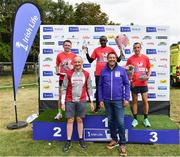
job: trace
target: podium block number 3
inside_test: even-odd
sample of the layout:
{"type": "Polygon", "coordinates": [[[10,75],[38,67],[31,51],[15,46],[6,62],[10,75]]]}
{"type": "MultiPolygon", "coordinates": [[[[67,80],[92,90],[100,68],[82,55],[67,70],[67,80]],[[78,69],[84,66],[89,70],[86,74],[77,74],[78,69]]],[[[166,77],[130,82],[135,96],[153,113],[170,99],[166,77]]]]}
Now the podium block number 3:
{"type": "Polygon", "coordinates": [[[54,127],[53,130],[56,131],[53,135],[55,137],[61,137],[62,136],[61,133],[61,128],[59,127],[54,127]]]}
{"type": "Polygon", "coordinates": [[[157,142],[158,140],[158,136],[157,132],[150,132],[151,137],[150,140],[152,142],[157,142]]]}

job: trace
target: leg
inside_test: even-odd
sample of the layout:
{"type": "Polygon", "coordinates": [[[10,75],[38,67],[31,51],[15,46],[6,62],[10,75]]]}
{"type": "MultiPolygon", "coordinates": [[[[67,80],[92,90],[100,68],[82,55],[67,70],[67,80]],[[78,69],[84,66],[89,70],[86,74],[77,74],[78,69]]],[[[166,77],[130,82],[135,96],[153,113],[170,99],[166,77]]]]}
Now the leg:
{"type": "Polygon", "coordinates": [[[73,126],[74,118],[68,118],[67,121],[67,140],[71,140],[73,130],[73,126]]]}
{"type": "Polygon", "coordinates": [[[148,105],[148,94],[149,93],[145,92],[141,94],[143,103],[143,107],[144,117],[144,122],[143,122],[145,127],[150,127],[151,125],[148,119],[149,103],[148,105]]]}
{"type": "Polygon", "coordinates": [[[84,129],[83,124],[83,118],[85,117],[86,107],[86,103],[82,102],[83,103],[79,102],[77,103],[76,104],[77,118],[76,117],[77,122],[77,126],[79,139],[79,143],[80,147],[84,149],[88,147],[87,146],[85,142],[83,140],[83,127],[84,129]]]}
{"type": "Polygon", "coordinates": [[[75,111],[75,103],[69,102],[67,102],[65,106],[66,115],[67,121],[67,140],[71,140],[73,128],[74,117],[75,111]]]}
{"type": "Polygon", "coordinates": [[[123,102],[121,101],[113,101],[114,110],[115,118],[113,121],[115,121],[117,126],[119,137],[119,144],[122,145],[126,144],[125,134],[124,119],[124,111],[123,102]]]}
{"type": "Polygon", "coordinates": [[[56,116],[53,118],[56,120],[60,120],[58,119],[62,118],[61,104],[61,90],[60,90],[63,80],[59,80],[59,94],[58,107],[58,112],[56,116]]]}
{"type": "Polygon", "coordinates": [[[83,119],[80,117],[78,117],[76,118],[77,122],[77,126],[79,139],[82,139],[83,137],[83,119]]]}
{"type": "Polygon", "coordinates": [[[132,92],[132,111],[133,115],[137,115],[137,111],[138,101],[138,94],[132,92]]]}
{"type": "Polygon", "coordinates": [[[74,114],[75,109],[74,105],[75,107],[74,103],[68,102],[67,102],[65,106],[66,113],[67,123],[67,141],[65,143],[63,150],[64,152],[68,152],[71,147],[71,139],[73,130],[74,114]]]}
{"type": "Polygon", "coordinates": [[[134,91],[133,90],[135,90],[135,86],[134,89],[133,88],[131,93],[132,93],[132,113],[134,118],[132,122],[132,126],[135,127],[138,125],[137,116],[138,111],[137,113],[138,109],[138,93],[137,93],[134,91]]]}
{"type": "Polygon", "coordinates": [[[95,80],[96,88],[96,105],[95,112],[98,112],[99,108],[100,109],[98,97],[98,86],[99,76],[95,76],[95,80]]]}
{"type": "Polygon", "coordinates": [[[73,126],[74,118],[68,118],[67,121],[67,140],[64,145],[63,150],[64,152],[68,152],[71,147],[71,139],[73,130],[73,126]]]}
{"type": "Polygon", "coordinates": [[[108,120],[108,124],[110,131],[110,133],[112,140],[117,141],[118,140],[117,135],[117,130],[116,132],[117,127],[116,126],[116,122],[114,120],[115,118],[113,106],[111,103],[111,101],[107,100],[103,102],[105,102],[105,108],[107,115],[108,120]]]}
{"type": "Polygon", "coordinates": [[[144,114],[146,114],[147,115],[149,110],[148,97],[148,93],[146,92],[142,93],[141,93],[143,104],[143,110],[144,114]]]}

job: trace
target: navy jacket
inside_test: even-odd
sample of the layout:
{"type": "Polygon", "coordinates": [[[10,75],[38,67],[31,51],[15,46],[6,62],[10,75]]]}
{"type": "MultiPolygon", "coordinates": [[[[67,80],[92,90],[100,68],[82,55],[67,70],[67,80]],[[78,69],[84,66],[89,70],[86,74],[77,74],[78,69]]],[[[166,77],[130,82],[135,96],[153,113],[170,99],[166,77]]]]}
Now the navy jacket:
{"type": "Polygon", "coordinates": [[[129,81],[126,70],[118,65],[115,66],[114,69],[111,70],[108,66],[107,64],[104,69],[101,72],[101,74],[99,78],[98,91],[98,93],[99,101],[110,100],[125,100],[129,101],[130,95],[130,86],[129,81]]]}

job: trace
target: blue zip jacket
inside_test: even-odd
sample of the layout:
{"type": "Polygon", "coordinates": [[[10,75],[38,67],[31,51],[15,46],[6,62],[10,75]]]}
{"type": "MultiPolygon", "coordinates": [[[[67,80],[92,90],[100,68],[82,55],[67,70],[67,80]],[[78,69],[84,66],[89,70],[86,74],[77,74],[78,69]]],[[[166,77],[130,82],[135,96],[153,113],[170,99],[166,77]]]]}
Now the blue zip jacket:
{"type": "Polygon", "coordinates": [[[126,70],[118,65],[116,63],[116,66],[112,70],[106,65],[104,69],[101,72],[99,79],[98,87],[98,91],[99,103],[100,101],[109,100],[125,100],[129,101],[130,95],[130,86],[129,81],[126,70]]]}

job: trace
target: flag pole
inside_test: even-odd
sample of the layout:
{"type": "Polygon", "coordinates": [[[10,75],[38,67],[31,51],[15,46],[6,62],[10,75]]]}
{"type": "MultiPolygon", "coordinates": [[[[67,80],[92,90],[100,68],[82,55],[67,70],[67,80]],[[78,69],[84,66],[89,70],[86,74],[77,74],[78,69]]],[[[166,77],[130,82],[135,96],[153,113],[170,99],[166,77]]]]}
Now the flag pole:
{"type": "Polygon", "coordinates": [[[24,121],[18,121],[17,110],[16,104],[16,100],[14,98],[14,106],[15,116],[16,122],[11,123],[7,125],[7,128],[11,130],[16,129],[22,128],[27,126],[27,123],[24,121]]]}

